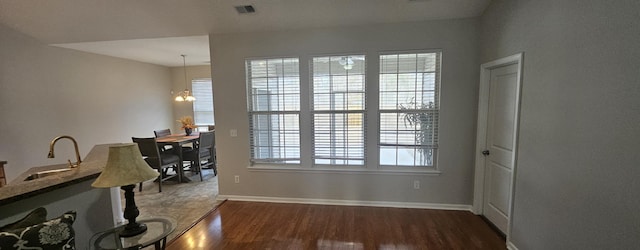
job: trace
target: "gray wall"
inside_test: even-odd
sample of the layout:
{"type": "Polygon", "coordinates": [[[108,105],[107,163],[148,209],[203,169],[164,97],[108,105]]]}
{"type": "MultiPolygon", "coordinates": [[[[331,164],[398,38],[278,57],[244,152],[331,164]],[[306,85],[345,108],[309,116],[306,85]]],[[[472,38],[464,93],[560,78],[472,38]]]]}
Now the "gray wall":
{"type": "MultiPolygon", "coordinates": [[[[458,204],[469,205],[472,199],[473,173],[473,154],[476,118],[477,86],[479,72],[478,47],[478,19],[473,19],[392,24],[313,30],[242,34],[210,35],[210,44],[216,120],[216,139],[218,154],[220,195],[228,195],[320,199],[458,204]],[[261,57],[299,57],[302,66],[314,55],[345,53],[366,53],[368,69],[377,68],[378,53],[386,51],[402,51],[420,49],[443,49],[440,147],[438,167],[442,175],[429,175],[405,173],[383,173],[378,170],[365,173],[344,172],[248,170],[250,153],[249,146],[244,63],[246,58],[261,57]],[[421,189],[415,191],[412,187],[413,180],[421,181],[421,189]],[[237,129],[239,137],[230,137],[230,129],[237,129]],[[234,183],[234,175],[240,175],[240,183],[234,183]]],[[[377,85],[377,70],[369,70],[367,74],[367,84],[377,85]]],[[[368,166],[374,170],[376,166],[368,166]]]]}
{"type": "Polygon", "coordinates": [[[60,141],[56,146],[56,159],[48,159],[49,142],[58,135],[66,134],[75,137],[79,144],[81,156],[84,157],[94,145],[98,144],[131,141],[131,136],[153,136],[153,129],[173,126],[170,72],[169,68],[48,46],[32,38],[4,26],[0,24],[0,113],[2,117],[0,124],[0,160],[7,160],[8,164],[5,170],[10,181],[30,167],[63,163],[68,159],[75,160],[72,144],[67,140],[60,141]]]}
{"type": "Polygon", "coordinates": [[[510,1],[494,0],[482,17],[481,61],[484,62],[524,51],[524,68],[522,96],[520,138],[514,202],[512,241],[520,250],[553,249],[637,249],[640,244],[640,180],[640,128],[640,2],[636,0],[602,1],[510,1]]]}
{"type": "MultiPolygon", "coordinates": [[[[72,143],[67,140],[60,141],[55,148],[56,158],[48,160],[49,141],[59,135],[66,134],[75,137],[79,144],[80,153],[82,158],[97,144],[131,141],[131,136],[152,136],[155,128],[169,127],[173,125],[170,73],[169,68],[49,46],[0,24],[0,113],[2,117],[0,124],[0,159],[8,161],[5,171],[10,181],[31,167],[64,163],[68,159],[75,161],[72,143]]],[[[113,226],[113,222],[109,189],[95,189],[90,187],[91,180],[1,207],[0,225],[20,217],[39,206],[47,207],[50,219],[70,210],[78,211],[74,228],[77,234],[76,243],[78,249],[86,249],[91,234],[113,226]]]]}

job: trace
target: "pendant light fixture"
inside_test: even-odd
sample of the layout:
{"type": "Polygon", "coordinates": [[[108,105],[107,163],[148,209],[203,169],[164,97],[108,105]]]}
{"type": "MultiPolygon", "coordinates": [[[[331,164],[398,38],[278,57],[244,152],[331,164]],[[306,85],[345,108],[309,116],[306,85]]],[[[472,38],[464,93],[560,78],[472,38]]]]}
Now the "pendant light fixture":
{"type": "Polygon", "coordinates": [[[347,57],[343,57],[339,60],[339,64],[342,65],[345,70],[351,70],[353,68],[354,62],[351,57],[352,56],[345,56],[347,57]]]}
{"type": "Polygon", "coordinates": [[[177,96],[175,97],[175,101],[181,102],[186,101],[187,101],[191,102],[195,100],[195,97],[191,95],[189,90],[187,86],[188,86],[186,68],[186,62],[185,55],[181,55],[183,58],[184,79],[185,84],[185,88],[183,91],[179,92],[177,96]]]}

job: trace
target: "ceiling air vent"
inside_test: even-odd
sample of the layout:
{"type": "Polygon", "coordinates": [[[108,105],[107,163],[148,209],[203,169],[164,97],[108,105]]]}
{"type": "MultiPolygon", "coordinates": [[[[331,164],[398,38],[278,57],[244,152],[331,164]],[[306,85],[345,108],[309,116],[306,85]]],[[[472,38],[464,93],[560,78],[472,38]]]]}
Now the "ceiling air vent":
{"type": "Polygon", "coordinates": [[[251,5],[245,5],[241,6],[235,6],[236,11],[240,14],[256,13],[255,12],[255,8],[251,5]]]}

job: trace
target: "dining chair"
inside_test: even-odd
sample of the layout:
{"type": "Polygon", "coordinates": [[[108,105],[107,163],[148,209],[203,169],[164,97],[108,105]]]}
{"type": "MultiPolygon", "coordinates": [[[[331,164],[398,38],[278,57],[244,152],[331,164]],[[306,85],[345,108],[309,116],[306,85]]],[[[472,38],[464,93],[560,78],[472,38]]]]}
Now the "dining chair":
{"type": "Polygon", "coordinates": [[[154,133],[156,138],[158,138],[165,137],[171,135],[171,133],[170,129],[163,129],[161,130],[155,130],[154,133]]]}
{"type": "Polygon", "coordinates": [[[217,159],[216,150],[215,135],[215,131],[213,130],[209,130],[213,132],[213,145],[210,150],[211,157],[210,157],[208,161],[211,164],[207,164],[214,170],[214,176],[217,176],[217,159]]]}
{"type": "MultiPolygon", "coordinates": [[[[140,138],[132,137],[132,142],[137,143],[142,155],[142,156],[146,157],[145,160],[150,167],[156,169],[161,175],[157,178],[158,184],[159,192],[162,192],[162,182],[168,179],[173,178],[177,176],[179,182],[181,182],[181,177],[178,173],[178,167],[180,162],[180,158],[174,154],[165,153],[161,153],[159,149],[155,138],[152,137],[148,138],[140,138]],[[173,168],[176,173],[177,174],[171,175],[168,174],[168,169],[173,168]]],[[[142,182],[139,186],[139,191],[143,190],[142,189],[142,182]]]]}
{"type": "Polygon", "coordinates": [[[199,173],[201,182],[203,180],[202,173],[202,168],[207,167],[213,165],[213,161],[209,161],[213,155],[211,153],[212,148],[214,144],[215,136],[214,131],[209,131],[205,132],[200,132],[198,142],[194,145],[196,146],[193,150],[189,151],[183,153],[183,160],[190,162],[190,168],[195,168],[194,171],[199,173]],[[206,160],[205,164],[201,163],[206,160]]]}
{"type": "MultiPolygon", "coordinates": [[[[214,133],[214,143],[212,147],[211,148],[210,152],[212,156],[209,160],[210,163],[212,163],[211,165],[211,169],[212,167],[214,171],[214,176],[217,176],[216,154],[215,135],[214,133]]],[[[207,125],[208,131],[215,131],[215,125],[207,125]]]]}
{"type": "MultiPolygon", "coordinates": [[[[154,130],[154,134],[156,138],[158,138],[165,137],[171,135],[171,133],[170,129],[163,129],[161,130],[154,130]]],[[[167,151],[172,149],[172,146],[170,145],[163,145],[165,146],[161,146],[160,150],[163,151],[167,151]]]]}
{"type": "Polygon", "coordinates": [[[214,176],[217,176],[217,161],[216,152],[215,135],[215,131],[214,126],[210,125],[209,126],[209,132],[212,132],[212,140],[209,140],[212,142],[212,146],[211,146],[209,151],[210,156],[208,159],[206,164],[202,165],[202,168],[209,169],[213,169],[214,171],[214,176]]]}

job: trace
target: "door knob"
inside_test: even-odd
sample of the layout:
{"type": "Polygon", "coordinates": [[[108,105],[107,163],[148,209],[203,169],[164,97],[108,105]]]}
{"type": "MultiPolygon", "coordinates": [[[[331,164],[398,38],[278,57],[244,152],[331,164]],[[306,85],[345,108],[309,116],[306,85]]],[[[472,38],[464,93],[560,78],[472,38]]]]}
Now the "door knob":
{"type": "Polygon", "coordinates": [[[481,152],[483,153],[482,154],[486,156],[490,155],[490,151],[489,150],[485,150],[481,152]]]}

